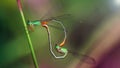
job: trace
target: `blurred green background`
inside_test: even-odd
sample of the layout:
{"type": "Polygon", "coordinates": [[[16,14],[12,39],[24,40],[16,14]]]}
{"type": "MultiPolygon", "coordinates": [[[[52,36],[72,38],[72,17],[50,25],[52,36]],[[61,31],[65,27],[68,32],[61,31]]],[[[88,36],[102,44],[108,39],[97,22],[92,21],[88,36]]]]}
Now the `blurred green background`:
{"type": "MultiPolygon", "coordinates": [[[[106,18],[113,12],[114,12],[110,6],[111,2],[107,0],[43,0],[24,0],[26,1],[22,1],[23,9],[25,14],[26,20],[34,20],[39,19],[42,15],[46,14],[43,12],[48,10],[48,8],[47,7],[52,5],[51,12],[53,13],[48,13],[48,15],[46,15],[46,17],[57,16],[64,14],[70,14],[73,16],[70,16],[63,18],[58,19],[61,20],[65,26],[68,32],[67,42],[65,46],[70,49],[76,52],[84,53],[88,49],[91,47],[88,45],[94,37],[93,36],[94,33],[101,27],[102,23],[102,21],[106,18]],[[41,6],[40,5],[41,2],[44,2],[41,6]],[[43,5],[48,5],[46,6],[43,5]]],[[[19,10],[17,5],[16,0],[1,0],[0,3],[0,68],[34,68],[33,62],[31,56],[31,55],[28,44],[24,29],[22,21],[19,10]]],[[[55,59],[51,54],[49,50],[49,46],[47,38],[47,34],[44,28],[40,27],[35,28],[35,32],[30,32],[30,33],[34,47],[37,58],[40,68],[65,68],[76,58],[70,55],[69,55],[64,59],[55,59]],[[49,66],[47,67],[44,66],[49,66]]],[[[51,32],[53,33],[52,38],[55,40],[60,40],[62,36],[58,33],[60,32],[56,32],[57,29],[56,29],[51,32]]]]}

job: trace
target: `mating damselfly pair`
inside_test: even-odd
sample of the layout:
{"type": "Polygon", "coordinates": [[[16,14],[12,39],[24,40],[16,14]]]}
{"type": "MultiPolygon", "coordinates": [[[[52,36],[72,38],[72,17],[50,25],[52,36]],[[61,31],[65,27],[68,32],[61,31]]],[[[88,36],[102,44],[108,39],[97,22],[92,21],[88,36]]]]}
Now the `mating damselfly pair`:
{"type": "Polygon", "coordinates": [[[68,16],[71,14],[60,15],[62,16],[52,17],[47,19],[33,20],[34,21],[29,20],[26,22],[23,12],[22,7],[20,1],[21,0],[17,0],[18,6],[21,14],[22,20],[23,18],[23,23],[26,31],[26,35],[28,39],[29,46],[33,57],[34,62],[37,68],[38,68],[37,60],[36,57],[32,43],[32,41],[31,41],[28,29],[31,31],[34,31],[35,30],[34,27],[41,26],[45,28],[46,28],[46,29],[48,36],[49,45],[49,49],[52,55],[56,58],[65,58],[68,54],[69,53],[74,54],[72,55],[82,56],[84,58],[83,62],[85,62],[94,63],[95,61],[93,58],[86,55],[79,54],[71,51],[71,50],[68,49],[63,47],[65,45],[67,37],[67,31],[63,23],[59,20],[57,20],[57,18],[62,17],[66,15],[68,16]],[[49,29],[49,27],[55,27],[55,29],[62,30],[63,34],[65,35],[61,37],[63,37],[63,38],[62,42],[58,43],[58,41],[56,44],[52,44],[51,38],[52,40],[51,33],[52,30],[49,29]],[[56,55],[53,51],[54,47],[55,49],[58,53],[62,54],[63,55],[57,56],[56,55]],[[57,27],[55,26],[56,22],[58,26],[59,25],[61,27],[57,27]]]}
{"type": "Polygon", "coordinates": [[[27,24],[28,24],[28,28],[32,29],[30,30],[35,30],[33,28],[36,26],[42,26],[46,28],[47,30],[48,35],[49,39],[48,37],[51,52],[55,58],[65,58],[66,57],[68,53],[70,53],[75,56],[79,57],[80,55],[82,57],[82,61],[89,63],[95,63],[95,60],[92,58],[86,55],[80,54],[79,54],[76,52],[74,52],[68,49],[61,47],[64,46],[67,36],[67,31],[64,25],[61,21],[56,20],[57,18],[66,16],[70,16],[70,14],[64,14],[64,15],[53,17],[47,19],[41,20],[28,21],[27,24]],[[64,37],[63,41],[59,44],[53,44],[52,46],[51,40],[51,36],[49,27],[51,27],[55,29],[57,29],[63,31],[64,35],[64,37]],[[53,49],[53,45],[57,52],[58,52],[62,54],[66,54],[63,56],[57,56],[59,57],[55,56],[55,55],[52,50],[53,49]],[[61,27],[57,26],[57,25],[61,25],[61,27]],[[56,25],[57,22],[59,24],[56,25]]]}

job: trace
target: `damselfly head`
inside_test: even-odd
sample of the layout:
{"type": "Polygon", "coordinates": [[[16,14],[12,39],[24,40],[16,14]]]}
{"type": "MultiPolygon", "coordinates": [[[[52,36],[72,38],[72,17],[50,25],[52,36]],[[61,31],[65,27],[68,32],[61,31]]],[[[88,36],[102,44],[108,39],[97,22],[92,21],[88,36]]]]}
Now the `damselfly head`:
{"type": "Polygon", "coordinates": [[[40,26],[41,25],[41,21],[39,20],[35,20],[33,21],[29,21],[27,22],[28,28],[30,31],[34,31],[34,27],[36,26],[40,26]]]}
{"type": "Polygon", "coordinates": [[[68,52],[69,51],[65,48],[61,47],[58,45],[56,45],[55,48],[57,51],[58,52],[62,54],[64,54],[68,52]]]}

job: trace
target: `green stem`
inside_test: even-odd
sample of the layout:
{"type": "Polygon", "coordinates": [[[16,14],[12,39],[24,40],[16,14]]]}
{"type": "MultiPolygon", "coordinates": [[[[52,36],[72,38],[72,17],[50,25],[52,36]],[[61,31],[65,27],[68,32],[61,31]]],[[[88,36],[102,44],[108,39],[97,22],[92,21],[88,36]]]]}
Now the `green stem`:
{"type": "Polygon", "coordinates": [[[39,68],[38,64],[34,50],[31,40],[28,29],[26,23],[25,19],[22,8],[20,0],[17,0],[18,5],[19,9],[23,22],[26,34],[29,45],[32,56],[34,62],[35,68],[39,68]]]}

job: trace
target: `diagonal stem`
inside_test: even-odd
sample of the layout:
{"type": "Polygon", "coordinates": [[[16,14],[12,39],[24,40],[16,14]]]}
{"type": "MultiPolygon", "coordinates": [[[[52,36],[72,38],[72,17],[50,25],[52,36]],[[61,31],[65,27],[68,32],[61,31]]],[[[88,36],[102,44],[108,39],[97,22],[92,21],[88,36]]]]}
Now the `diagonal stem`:
{"type": "Polygon", "coordinates": [[[38,64],[34,50],[31,40],[28,29],[26,23],[25,19],[22,8],[20,0],[17,0],[18,7],[23,21],[23,23],[25,30],[28,41],[30,49],[32,56],[34,62],[35,68],[39,68],[38,64]]]}

